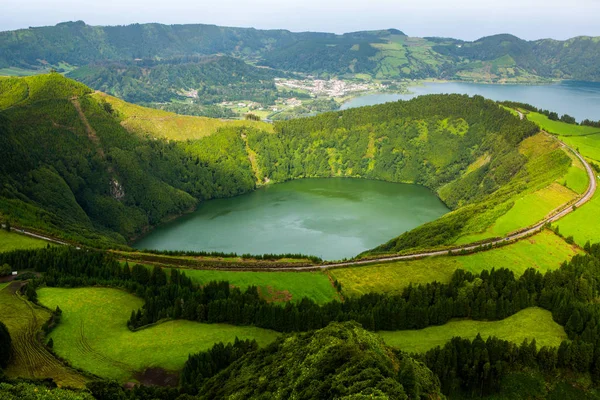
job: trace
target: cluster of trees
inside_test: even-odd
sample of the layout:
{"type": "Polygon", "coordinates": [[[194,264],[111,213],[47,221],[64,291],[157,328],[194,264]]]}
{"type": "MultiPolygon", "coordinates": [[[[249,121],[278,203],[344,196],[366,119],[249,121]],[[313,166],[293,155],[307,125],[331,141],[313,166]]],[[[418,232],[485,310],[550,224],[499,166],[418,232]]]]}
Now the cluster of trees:
{"type": "Polygon", "coordinates": [[[308,259],[315,263],[323,261],[322,259],[316,256],[309,255],[298,253],[291,253],[271,254],[271,253],[259,255],[245,254],[240,255],[234,252],[224,253],[226,252],[210,251],[211,252],[203,251],[177,250],[159,250],[152,249],[148,250],[144,250],[144,253],[173,256],[211,257],[228,258],[235,258],[240,257],[244,259],[269,260],[279,260],[284,258],[297,259],[308,259]]]}
{"type": "Polygon", "coordinates": [[[212,377],[246,354],[258,350],[258,345],[256,340],[240,340],[236,337],[235,342],[226,344],[220,343],[215,344],[211,349],[194,354],[190,354],[180,375],[180,384],[183,390],[189,393],[197,393],[199,388],[203,385],[204,381],[212,377]]]}
{"type": "Polygon", "coordinates": [[[583,119],[585,120],[581,121],[580,125],[582,125],[594,127],[600,128],[600,120],[596,121],[591,120],[587,119],[583,119]]]}
{"type": "Polygon", "coordinates": [[[12,268],[6,263],[0,266],[0,277],[10,275],[12,271],[12,268]]]}
{"type": "Polygon", "coordinates": [[[594,360],[594,345],[580,340],[571,341],[563,341],[559,348],[543,346],[539,349],[534,338],[531,342],[526,340],[520,345],[493,337],[489,337],[485,340],[479,335],[473,340],[456,337],[441,347],[437,347],[425,353],[422,359],[430,369],[439,379],[443,393],[449,395],[466,394],[472,397],[480,397],[500,391],[503,378],[509,373],[521,370],[537,370],[548,376],[555,376],[558,371],[572,371],[576,373],[586,373],[591,372],[595,382],[600,382],[600,376],[598,370],[600,363],[594,360]]]}

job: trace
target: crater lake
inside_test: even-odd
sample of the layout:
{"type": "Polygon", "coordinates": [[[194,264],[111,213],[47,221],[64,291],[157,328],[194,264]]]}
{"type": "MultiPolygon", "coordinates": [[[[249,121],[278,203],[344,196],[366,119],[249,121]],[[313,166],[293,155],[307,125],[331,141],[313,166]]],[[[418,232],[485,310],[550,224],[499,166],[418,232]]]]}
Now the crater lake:
{"type": "Polygon", "coordinates": [[[422,186],[351,178],[319,178],[298,180],[262,187],[253,192],[232,198],[211,200],[201,203],[196,211],[158,227],[135,243],[134,247],[141,249],[234,252],[239,254],[300,253],[318,256],[326,260],[349,258],[383,243],[411,229],[440,217],[449,211],[442,201],[430,190],[422,186]]]}

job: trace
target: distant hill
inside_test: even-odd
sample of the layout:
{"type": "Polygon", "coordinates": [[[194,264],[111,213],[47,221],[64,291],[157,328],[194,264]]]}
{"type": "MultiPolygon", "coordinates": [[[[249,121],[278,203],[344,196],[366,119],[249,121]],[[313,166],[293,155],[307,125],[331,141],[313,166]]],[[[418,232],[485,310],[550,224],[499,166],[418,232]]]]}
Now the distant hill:
{"type": "Polygon", "coordinates": [[[564,41],[550,39],[526,41],[507,34],[490,36],[471,42],[447,38],[413,38],[396,29],[341,34],[306,32],[297,33],[284,30],[259,30],[251,28],[236,28],[197,24],[189,25],[136,24],[125,26],[90,26],[81,21],[61,23],[55,26],[31,28],[0,33],[0,68],[16,67],[29,69],[64,63],[79,67],[90,64],[109,61],[134,62],[145,60],[169,60],[184,57],[222,54],[236,57],[276,69],[317,74],[349,75],[364,74],[379,78],[438,78],[476,80],[493,82],[507,80],[515,82],[545,78],[570,79],[600,81],[600,38],[578,37],[564,41]]]}

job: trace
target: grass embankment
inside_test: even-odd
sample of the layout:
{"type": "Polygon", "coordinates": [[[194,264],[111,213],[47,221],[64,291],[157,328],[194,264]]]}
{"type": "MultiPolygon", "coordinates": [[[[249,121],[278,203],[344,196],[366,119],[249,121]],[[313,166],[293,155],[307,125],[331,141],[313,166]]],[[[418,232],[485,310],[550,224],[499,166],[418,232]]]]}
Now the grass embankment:
{"type": "Polygon", "coordinates": [[[586,242],[597,243],[600,239],[600,189],[598,189],[591,200],[573,212],[567,215],[554,224],[558,226],[561,234],[566,237],[572,236],[578,245],[584,246],[586,242]]]}
{"type": "Polygon", "coordinates": [[[560,267],[561,263],[582,252],[579,248],[568,244],[561,238],[550,231],[545,230],[533,236],[510,245],[487,251],[463,256],[448,256],[432,257],[410,261],[403,261],[354,267],[342,268],[330,270],[331,276],[342,284],[343,295],[356,296],[371,292],[399,293],[411,283],[416,284],[436,281],[441,282],[449,282],[454,271],[459,268],[476,273],[494,268],[509,268],[518,276],[531,267],[538,269],[541,273],[560,267]]]}
{"type": "Polygon", "coordinates": [[[243,120],[226,121],[213,118],[181,115],[170,112],[144,107],[128,103],[115,97],[98,92],[92,96],[98,99],[106,101],[112,105],[113,109],[117,111],[121,120],[121,124],[130,131],[142,134],[149,134],[156,137],[179,140],[199,139],[212,134],[222,127],[241,126],[253,127],[272,132],[272,125],[264,122],[243,120]]]}
{"type": "Polygon", "coordinates": [[[567,149],[561,149],[560,143],[549,135],[541,133],[522,141],[519,150],[521,154],[529,159],[524,171],[518,178],[522,185],[526,185],[530,188],[523,192],[517,191],[500,203],[490,208],[469,224],[470,233],[458,238],[455,244],[459,245],[471,243],[495,237],[503,237],[510,233],[535,224],[542,220],[554,211],[573,200],[587,189],[589,183],[584,167],[578,158],[567,149]],[[537,177],[532,182],[531,177],[537,177]]]}
{"type": "MultiPolygon", "coordinates": [[[[541,127],[552,133],[559,135],[559,138],[570,146],[578,150],[584,157],[597,163],[600,159],[600,128],[569,124],[559,121],[551,121],[545,115],[537,113],[528,113],[527,118],[536,123],[541,127]]],[[[600,224],[596,223],[600,220],[600,189],[590,201],[578,209],[562,218],[556,224],[563,236],[573,236],[576,243],[582,246],[588,241],[592,243],[598,242],[600,235],[600,224]]],[[[580,172],[572,167],[565,178],[568,186],[577,191],[577,187],[581,190],[583,179],[580,172]]]]}
{"type": "Polygon", "coordinates": [[[276,339],[276,332],[253,327],[241,327],[222,324],[205,324],[182,320],[170,321],[132,333],[125,324],[133,310],[139,308],[144,303],[141,299],[120,290],[107,288],[81,288],[77,289],[43,288],[38,291],[40,303],[51,308],[58,306],[63,310],[61,323],[50,335],[54,342],[54,349],[57,354],[68,360],[75,366],[105,378],[115,379],[121,382],[134,379],[134,375],[150,367],[159,367],[169,371],[175,371],[182,368],[189,354],[210,348],[217,342],[231,342],[237,337],[241,339],[256,339],[260,345],[265,345],[276,339]]]}
{"type": "Polygon", "coordinates": [[[549,119],[546,115],[534,112],[526,112],[526,118],[540,126],[544,130],[551,133],[563,136],[566,135],[570,136],[573,135],[577,136],[594,134],[596,133],[600,133],[600,128],[581,125],[570,124],[560,121],[554,121],[549,119]]]}
{"type": "Polygon", "coordinates": [[[27,236],[11,232],[7,232],[4,230],[0,230],[0,252],[6,252],[16,250],[23,250],[32,249],[43,248],[47,246],[48,242],[42,240],[27,236]]]}
{"type": "MultiPolygon", "coordinates": [[[[471,235],[463,236],[455,244],[467,244],[494,237],[502,237],[510,233],[534,224],[542,220],[552,211],[574,199],[576,194],[566,187],[554,182],[549,186],[535,192],[526,194],[514,201],[514,205],[505,213],[499,217],[494,223],[483,232],[471,235]]],[[[587,186],[587,180],[585,184],[587,186]]]]}
{"type": "Polygon", "coordinates": [[[425,352],[437,346],[442,346],[448,341],[457,336],[472,339],[479,333],[484,340],[491,336],[495,336],[501,339],[520,344],[526,339],[530,340],[535,339],[538,347],[547,346],[559,346],[562,340],[566,340],[567,336],[563,327],[553,321],[551,312],[540,308],[534,307],[525,309],[503,320],[490,322],[486,321],[461,320],[451,321],[441,326],[433,326],[418,330],[394,331],[395,332],[385,331],[378,332],[387,344],[407,352],[425,352]]]}
{"type": "Polygon", "coordinates": [[[570,124],[559,121],[553,121],[549,119],[545,115],[531,112],[527,114],[527,118],[537,124],[543,129],[549,132],[560,136],[561,140],[573,148],[578,150],[583,156],[598,162],[600,161],[600,128],[570,124]]]}
{"type": "Polygon", "coordinates": [[[244,290],[248,287],[253,285],[258,287],[262,297],[269,301],[298,301],[305,297],[309,298],[320,304],[339,298],[338,294],[327,276],[324,272],[257,272],[202,270],[180,270],[196,282],[203,284],[213,281],[228,281],[232,285],[244,290]]]}
{"type": "Polygon", "coordinates": [[[36,336],[42,326],[51,316],[50,312],[45,309],[30,303],[17,294],[16,290],[20,287],[21,282],[14,282],[10,284],[0,284],[0,320],[7,326],[12,338],[14,355],[5,373],[10,377],[18,377],[35,379],[52,378],[59,386],[83,387],[87,380],[75,371],[63,365],[39,343],[36,336]]]}

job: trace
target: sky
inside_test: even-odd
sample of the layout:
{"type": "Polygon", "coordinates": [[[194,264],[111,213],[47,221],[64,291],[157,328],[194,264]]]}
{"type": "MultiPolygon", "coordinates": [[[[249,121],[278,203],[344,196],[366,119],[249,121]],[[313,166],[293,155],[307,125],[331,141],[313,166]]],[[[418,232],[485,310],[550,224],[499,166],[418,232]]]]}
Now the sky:
{"type": "Polygon", "coordinates": [[[81,20],[91,25],[122,25],[134,23],[157,22],[169,24],[201,23],[228,26],[253,27],[261,29],[287,29],[293,31],[320,31],[340,33],[365,30],[396,28],[411,36],[440,36],[471,40],[492,34],[511,33],[524,39],[532,40],[542,38],[564,39],[581,35],[600,36],[600,25],[597,21],[600,14],[600,0],[413,0],[243,0],[17,0],[0,0],[0,31],[55,24],[59,22],[81,20]]]}

